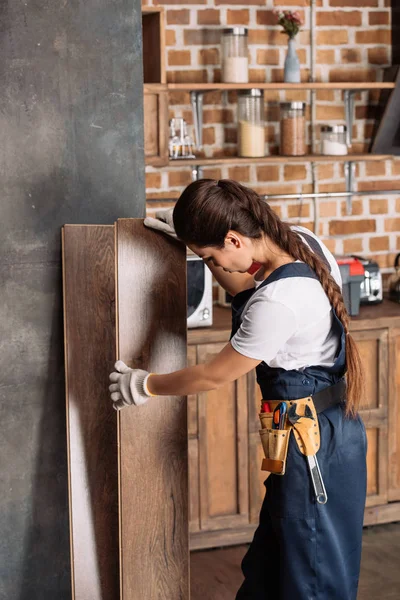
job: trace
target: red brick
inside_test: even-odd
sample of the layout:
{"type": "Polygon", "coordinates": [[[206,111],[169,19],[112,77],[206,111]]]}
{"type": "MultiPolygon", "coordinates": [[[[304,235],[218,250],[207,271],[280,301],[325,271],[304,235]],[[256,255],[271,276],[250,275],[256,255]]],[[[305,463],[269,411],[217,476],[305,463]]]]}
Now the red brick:
{"type": "Polygon", "coordinates": [[[323,30],[317,31],[317,44],[322,46],[323,45],[329,45],[327,46],[335,45],[348,44],[348,33],[346,29],[340,29],[338,30],[323,30]]]}
{"type": "Polygon", "coordinates": [[[361,200],[357,199],[353,199],[351,205],[351,211],[350,215],[348,215],[347,210],[347,205],[346,201],[342,201],[341,204],[341,215],[344,216],[359,216],[363,214],[363,204],[361,200]]]}
{"type": "Polygon", "coordinates": [[[215,45],[220,43],[221,39],[221,33],[219,29],[209,29],[206,28],[202,29],[184,29],[184,45],[215,45]]]}
{"type": "Polygon", "coordinates": [[[337,242],[338,241],[333,238],[327,238],[323,240],[323,241],[326,247],[334,254],[336,254],[336,250],[337,242]]]}
{"type": "Polygon", "coordinates": [[[329,50],[323,49],[317,49],[316,54],[316,59],[318,64],[336,64],[335,53],[335,51],[330,49],[329,50]]]}
{"type": "Polygon", "coordinates": [[[257,49],[257,64],[264,65],[279,65],[279,50],[270,48],[272,49],[257,49]]]}
{"type": "Polygon", "coordinates": [[[252,83],[264,83],[266,80],[266,70],[264,69],[258,69],[250,68],[249,71],[249,82],[252,83]]]}
{"type": "MultiPolygon", "coordinates": [[[[161,199],[166,199],[179,198],[180,194],[181,193],[177,190],[168,190],[170,191],[158,192],[150,192],[146,194],[147,199],[158,199],[163,200],[161,199]]],[[[157,206],[157,204],[151,203],[152,208],[158,207],[157,206]]]]}
{"type": "Polygon", "coordinates": [[[359,253],[363,252],[363,242],[362,238],[353,238],[349,239],[343,240],[343,250],[345,254],[350,254],[359,253]]]}
{"type": "Polygon", "coordinates": [[[381,161],[377,162],[373,161],[375,162],[365,163],[365,168],[366,176],[385,176],[386,174],[386,163],[385,161],[381,161]]]}
{"type": "Polygon", "coordinates": [[[389,11],[375,11],[377,12],[370,11],[369,14],[369,25],[373,26],[380,25],[389,25],[390,23],[390,15],[389,11]]]}
{"type": "Polygon", "coordinates": [[[207,9],[205,10],[199,10],[197,13],[197,20],[198,24],[203,25],[220,25],[220,11],[215,9],[207,9]]]}
{"type": "MultiPolygon", "coordinates": [[[[242,0],[215,0],[215,5],[243,5],[244,1],[242,0]]],[[[264,5],[265,1],[266,0],[246,0],[245,4],[250,6],[251,5],[256,5],[261,6],[259,5],[264,5]]]]}
{"type": "Polygon", "coordinates": [[[180,10],[168,10],[166,15],[167,19],[167,25],[182,25],[189,24],[190,20],[190,10],[186,9],[182,9],[180,10]]]}
{"type": "Polygon", "coordinates": [[[257,10],[256,16],[256,20],[258,25],[267,25],[272,26],[277,25],[277,18],[273,10],[264,10],[260,9],[262,10],[257,10]]]}
{"type": "Polygon", "coordinates": [[[399,182],[396,180],[386,180],[369,181],[358,181],[358,191],[379,190],[391,190],[391,189],[395,190],[399,188],[399,182]]]}
{"type": "Polygon", "coordinates": [[[391,33],[389,29],[379,29],[375,30],[367,29],[363,31],[357,31],[355,40],[356,44],[384,44],[391,45],[391,33]]]}
{"type": "Polygon", "coordinates": [[[203,130],[203,143],[207,145],[210,145],[215,144],[215,128],[213,127],[204,127],[203,130]]]}
{"type": "Polygon", "coordinates": [[[201,70],[187,70],[167,71],[167,79],[168,83],[202,83],[207,82],[207,71],[203,69],[201,70]]]}
{"type": "Polygon", "coordinates": [[[203,112],[203,121],[205,124],[216,123],[233,123],[234,119],[232,110],[224,108],[225,109],[205,109],[203,112]]]}
{"type": "Polygon", "coordinates": [[[157,188],[161,187],[161,173],[155,172],[150,172],[145,174],[145,182],[146,188],[157,188]]]}
{"type": "Polygon", "coordinates": [[[307,202],[307,204],[296,203],[298,204],[288,204],[287,209],[288,218],[310,218],[310,206],[307,202]]]}
{"type": "Polygon", "coordinates": [[[333,102],[335,99],[335,92],[332,90],[318,90],[317,93],[317,100],[320,101],[329,101],[333,102]]]}
{"type": "MultiPolygon", "coordinates": [[[[181,5],[183,1],[179,0],[153,0],[153,3],[155,6],[160,5],[181,5]]],[[[206,4],[208,0],[186,0],[184,4],[206,4]]]]}
{"type": "Polygon", "coordinates": [[[369,239],[369,247],[370,251],[376,252],[379,251],[385,251],[389,250],[389,237],[387,236],[380,236],[378,237],[373,237],[369,239]]]}
{"type": "Polygon", "coordinates": [[[400,218],[397,218],[393,219],[385,219],[385,231],[390,232],[400,232],[400,218]]]}
{"type": "Polygon", "coordinates": [[[203,171],[203,177],[217,180],[221,179],[221,169],[219,168],[204,168],[203,171]]]}
{"type": "Polygon", "coordinates": [[[191,63],[191,54],[189,50],[168,50],[168,64],[171,66],[189,66],[191,63]]]}
{"type": "Polygon", "coordinates": [[[380,47],[376,48],[368,48],[368,61],[370,64],[383,65],[389,64],[389,53],[388,48],[380,47]]]}
{"type": "MultiPolygon", "coordinates": [[[[309,7],[309,0],[285,0],[283,3],[282,0],[274,0],[274,5],[279,9],[281,9],[283,4],[286,7],[293,6],[298,7],[303,6],[305,7],[309,7]]],[[[318,8],[319,7],[322,6],[322,0],[317,0],[316,4],[318,8]]]]}
{"type": "Polygon", "coordinates": [[[360,26],[362,22],[362,15],[361,11],[343,11],[340,10],[336,11],[318,11],[316,14],[316,22],[317,26],[360,26]]]}
{"type": "Polygon", "coordinates": [[[359,233],[376,232],[376,223],[374,219],[346,220],[342,219],[340,220],[332,220],[329,224],[329,235],[350,235],[354,233],[359,233]]]}
{"type": "Polygon", "coordinates": [[[370,7],[378,7],[379,0],[329,0],[329,5],[332,7],[357,7],[361,8],[370,7]]]}
{"type": "Polygon", "coordinates": [[[198,51],[198,61],[199,65],[215,65],[220,63],[219,48],[205,48],[198,51]]]}
{"type": "Polygon", "coordinates": [[[287,45],[287,36],[282,34],[279,30],[257,29],[258,30],[250,29],[248,36],[248,40],[249,44],[255,44],[269,46],[274,46],[278,45],[283,46],[287,45]]]}
{"type": "Polygon", "coordinates": [[[227,12],[227,25],[249,25],[249,10],[247,9],[234,10],[228,9],[227,12]]]}
{"type": "Polygon", "coordinates": [[[285,165],[284,170],[284,181],[295,181],[302,180],[306,179],[307,175],[307,170],[305,166],[300,164],[294,164],[290,165],[285,165]]]}
{"type": "Polygon", "coordinates": [[[343,121],[345,116],[344,111],[344,107],[341,105],[321,105],[316,107],[316,112],[317,120],[321,121],[334,120],[334,121],[341,120],[343,121]]]}
{"type": "Polygon", "coordinates": [[[256,170],[257,174],[257,181],[279,181],[280,175],[280,171],[279,166],[275,165],[264,165],[262,166],[257,166],[256,170]]]}
{"type": "Polygon", "coordinates": [[[345,68],[341,69],[332,69],[329,74],[331,82],[340,82],[355,81],[359,82],[372,81],[370,82],[376,81],[377,73],[376,69],[368,69],[356,67],[352,69],[345,68]]]}
{"type": "Polygon", "coordinates": [[[168,178],[169,186],[172,187],[185,186],[192,182],[192,178],[190,169],[184,169],[181,171],[173,171],[168,173],[168,178]]]}
{"type": "Polygon", "coordinates": [[[322,180],[331,179],[334,177],[334,169],[332,164],[324,164],[322,163],[317,165],[318,173],[318,180],[322,180]]]}
{"type": "Polygon", "coordinates": [[[166,29],[165,34],[166,47],[167,46],[172,46],[176,45],[176,35],[174,30],[172,30],[166,29]]]}
{"type": "Polygon", "coordinates": [[[250,167],[246,166],[234,166],[236,167],[231,167],[228,172],[229,174],[229,178],[240,182],[241,181],[248,182],[250,178],[250,167]]]}
{"type": "Polygon", "coordinates": [[[224,127],[224,143],[227,144],[236,144],[237,142],[237,127],[231,128],[226,127],[225,129],[224,127]]]}
{"type": "Polygon", "coordinates": [[[343,63],[359,63],[362,61],[361,52],[360,50],[351,48],[353,49],[342,49],[340,53],[341,61],[343,63]]]}

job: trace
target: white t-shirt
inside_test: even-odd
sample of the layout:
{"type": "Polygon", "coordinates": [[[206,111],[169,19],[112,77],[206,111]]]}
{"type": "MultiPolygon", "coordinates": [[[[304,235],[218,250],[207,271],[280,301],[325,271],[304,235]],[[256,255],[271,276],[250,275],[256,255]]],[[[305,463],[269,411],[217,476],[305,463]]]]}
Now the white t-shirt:
{"type": "MultiPolygon", "coordinates": [[[[247,303],[241,316],[240,328],[231,340],[232,347],[241,354],[250,358],[263,360],[269,367],[300,370],[310,366],[332,366],[337,352],[339,340],[338,335],[331,332],[333,316],[330,303],[318,279],[313,279],[306,277],[291,277],[278,280],[267,285],[254,293],[247,303]]],[[[309,230],[299,226],[294,226],[291,228],[300,234],[304,232],[317,240],[331,266],[331,274],[341,288],[342,282],[339,268],[333,256],[323,243],[309,230]]],[[[262,281],[255,281],[255,288],[259,287],[262,281]]]]}

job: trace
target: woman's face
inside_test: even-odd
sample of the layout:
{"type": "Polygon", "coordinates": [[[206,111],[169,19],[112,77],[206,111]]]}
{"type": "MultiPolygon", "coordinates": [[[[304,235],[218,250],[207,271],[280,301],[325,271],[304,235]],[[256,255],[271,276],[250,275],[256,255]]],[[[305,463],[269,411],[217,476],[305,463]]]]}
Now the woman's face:
{"type": "Polygon", "coordinates": [[[212,262],[215,266],[220,267],[227,272],[237,272],[244,273],[249,270],[253,263],[253,245],[251,240],[236,232],[228,232],[225,241],[224,248],[206,247],[201,247],[194,245],[187,245],[193,252],[206,261],[212,262]]]}

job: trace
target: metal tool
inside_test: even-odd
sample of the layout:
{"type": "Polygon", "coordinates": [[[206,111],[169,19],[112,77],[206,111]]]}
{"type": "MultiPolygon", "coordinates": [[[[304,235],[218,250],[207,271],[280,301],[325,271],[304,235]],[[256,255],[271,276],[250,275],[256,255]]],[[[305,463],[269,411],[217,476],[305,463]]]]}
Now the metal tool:
{"type": "MultiPolygon", "coordinates": [[[[311,478],[316,498],[317,503],[325,505],[328,499],[316,455],[312,455],[306,456],[311,478]]],[[[297,414],[295,405],[292,405],[289,409],[288,414],[288,418],[293,427],[301,418],[315,419],[309,406],[305,405],[305,413],[304,417],[297,414]]]]}

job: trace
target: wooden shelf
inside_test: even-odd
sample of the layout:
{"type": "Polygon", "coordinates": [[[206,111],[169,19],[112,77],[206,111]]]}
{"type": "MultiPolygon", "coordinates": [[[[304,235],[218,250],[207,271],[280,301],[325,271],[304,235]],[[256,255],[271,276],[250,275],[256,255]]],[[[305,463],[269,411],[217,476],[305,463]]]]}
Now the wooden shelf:
{"type": "Polygon", "coordinates": [[[299,162],[338,162],[375,161],[388,160],[394,158],[390,155],[364,154],[349,154],[344,156],[330,155],[317,155],[289,156],[271,155],[258,158],[244,158],[235,156],[229,157],[202,158],[194,159],[189,159],[169,160],[168,166],[178,167],[194,165],[199,166],[210,166],[228,164],[236,165],[240,164],[259,163],[276,163],[299,162]]]}
{"type": "Polygon", "coordinates": [[[325,90],[329,89],[346,90],[365,90],[388,89],[394,89],[396,83],[392,82],[334,82],[324,83],[320,82],[290,83],[260,83],[255,82],[246,84],[224,83],[168,83],[168,90],[195,91],[232,90],[243,90],[255,88],[265,90],[325,90]]]}

